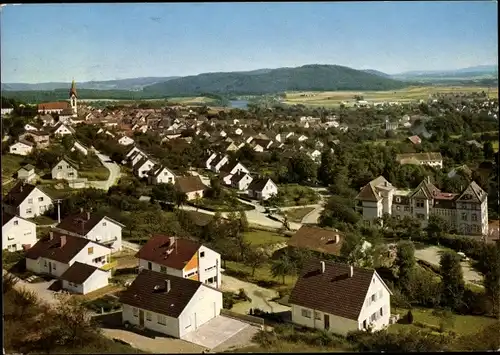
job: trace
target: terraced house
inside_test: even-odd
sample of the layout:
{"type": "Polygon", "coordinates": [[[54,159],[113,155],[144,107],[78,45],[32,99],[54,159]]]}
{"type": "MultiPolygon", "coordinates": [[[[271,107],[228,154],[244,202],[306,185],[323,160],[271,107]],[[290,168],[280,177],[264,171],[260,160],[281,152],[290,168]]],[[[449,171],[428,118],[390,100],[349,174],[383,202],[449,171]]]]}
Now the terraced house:
{"type": "Polygon", "coordinates": [[[358,202],[357,209],[362,213],[363,219],[367,225],[373,225],[386,213],[399,219],[409,216],[419,219],[425,227],[429,218],[433,214],[441,217],[449,223],[452,229],[456,229],[459,233],[469,235],[488,235],[488,204],[487,193],[473,181],[460,194],[443,192],[433,185],[428,177],[413,190],[402,190],[395,187],[380,175],[363,187],[356,198],[358,202]]]}

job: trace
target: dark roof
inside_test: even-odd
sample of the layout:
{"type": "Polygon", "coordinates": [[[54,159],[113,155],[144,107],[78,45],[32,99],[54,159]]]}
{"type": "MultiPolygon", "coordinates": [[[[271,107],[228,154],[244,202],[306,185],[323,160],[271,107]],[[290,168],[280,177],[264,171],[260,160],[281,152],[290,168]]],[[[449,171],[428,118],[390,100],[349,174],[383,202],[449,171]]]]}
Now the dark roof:
{"type": "Polygon", "coordinates": [[[202,285],[199,281],[174,276],[149,270],[142,270],[141,272],[127,289],[120,295],[120,302],[128,305],[175,318],[179,317],[196,292],[202,285]],[[166,284],[167,280],[170,281],[170,289],[167,293],[166,284]]]}
{"type": "Polygon", "coordinates": [[[64,109],[69,107],[69,103],[67,102],[47,102],[49,103],[44,103],[38,104],[38,110],[47,110],[64,109]]]}
{"type": "Polygon", "coordinates": [[[70,215],[63,219],[56,227],[56,228],[81,235],[85,235],[89,232],[104,218],[106,218],[115,223],[123,227],[123,225],[116,221],[108,217],[96,214],[92,214],[89,212],[82,212],[74,215],[70,215]]]}
{"type": "Polygon", "coordinates": [[[273,181],[269,178],[257,178],[252,181],[249,186],[248,189],[254,191],[262,191],[269,180],[273,181]]]}
{"type": "Polygon", "coordinates": [[[60,279],[77,284],[83,284],[98,268],[94,266],[89,265],[78,262],[74,262],[72,266],[67,269],[60,277],[60,279]]]}
{"type": "Polygon", "coordinates": [[[248,173],[243,172],[242,170],[231,176],[231,182],[236,183],[237,183],[243,179],[248,173]]]}
{"type": "Polygon", "coordinates": [[[182,177],[177,177],[175,183],[176,188],[181,192],[185,193],[198,191],[202,190],[206,190],[208,188],[202,182],[199,176],[180,176],[182,177]]]}
{"type": "Polygon", "coordinates": [[[197,252],[201,245],[193,241],[186,239],[182,239],[161,235],[153,235],[143,247],[134,255],[138,258],[156,263],[179,270],[183,269],[185,265],[189,262],[195,253],[197,252]],[[171,250],[170,254],[167,253],[171,250]]]}
{"type": "Polygon", "coordinates": [[[340,256],[340,251],[344,238],[344,237],[340,232],[317,227],[303,226],[288,240],[288,245],[293,247],[307,249],[323,253],[340,256]]]}
{"type": "Polygon", "coordinates": [[[2,211],[2,226],[3,226],[7,223],[12,219],[16,216],[13,214],[7,213],[9,212],[2,211]]]}
{"type": "Polygon", "coordinates": [[[349,277],[350,266],[346,264],[336,263],[325,260],[325,272],[321,274],[321,267],[320,260],[314,259],[308,262],[301,272],[301,274],[292,291],[289,299],[289,303],[301,306],[331,314],[348,319],[357,320],[360,314],[362,308],[375,271],[357,267],[353,267],[353,276],[349,277]]]}
{"type": "Polygon", "coordinates": [[[52,232],[52,240],[50,236],[40,240],[25,253],[26,258],[37,260],[40,256],[46,258],[64,263],[68,263],[72,259],[92,241],[84,238],[68,235],[58,232],[52,232]],[[66,237],[66,243],[61,248],[61,236],[66,237]]]}
{"type": "Polygon", "coordinates": [[[35,169],[35,167],[34,166],[30,164],[27,164],[25,165],[21,168],[19,170],[23,169],[29,171],[35,169]]]}
{"type": "Polygon", "coordinates": [[[20,181],[9,191],[4,200],[6,204],[17,207],[21,204],[36,187],[35,185],[30,184],[20,181]]]}
{"type": "Polygon", "coordinates": [[[25,139],[20,138],[16,143],[13,144],[20,143],[33,147],[35,145],[34,143],[29,141],[25,139]]]}

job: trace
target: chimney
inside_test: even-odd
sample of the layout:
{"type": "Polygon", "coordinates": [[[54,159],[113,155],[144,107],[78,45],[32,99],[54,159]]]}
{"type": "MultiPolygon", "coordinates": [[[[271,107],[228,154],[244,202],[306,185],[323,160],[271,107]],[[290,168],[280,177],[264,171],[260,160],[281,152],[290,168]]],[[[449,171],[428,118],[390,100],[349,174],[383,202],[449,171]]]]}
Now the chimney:
{"type": "Polygon", "coordinates": [[[430,176],[427,176],[427,183],[431,183],[431,181],[430,176]]]}
{"type": "Polygon", "coordinates": [[[65,246],[67,239],[68,238],[64,235],[63,234],[60,238],[60,246],[61,248],[65,246]]]}
{"type": "Polygon", "coordinates": [[[90,220],[91,215],[90,212],[87,212],[87,220],[90,220]]]}
{"type": "Polygon", "coordinates": [[[170,280],[165,280],[165,289],[167,293],[170,292],[171,288],[171,284],[170,280]]]}
{"type": "Polygon", "coordinates": [[[54,236],[52,231],[50,231],[49,234],[50,240],[53,240],[54,236]]]}
{"type": "Polygon", "coordinates": [[[84,211],[84,209],[82,208],[80,208],[80,213],[83,213],[84,211]]]}
{"type": "Polygon", "coordinates": [[[349,277],[352,278],[353,276],[353,270],[354,272],[353,267],[351,264],[349,267],[349,277]]]}
{"type": "Polygon", "coordinates": [[[336,244],[339,243],[339,236],[337,233],[335,236],[335,242],[336,244]]]}
{"type": "Polygon", "coordinates": [[[324,261],[320,261],[321,271],[321,273],[325,273],[325,263],[324,261]]]}
{"type": "Polygon", "coordinates": [[[388,187],[388,183],[386,180],[384,183],[384,186],[388,187]]]}

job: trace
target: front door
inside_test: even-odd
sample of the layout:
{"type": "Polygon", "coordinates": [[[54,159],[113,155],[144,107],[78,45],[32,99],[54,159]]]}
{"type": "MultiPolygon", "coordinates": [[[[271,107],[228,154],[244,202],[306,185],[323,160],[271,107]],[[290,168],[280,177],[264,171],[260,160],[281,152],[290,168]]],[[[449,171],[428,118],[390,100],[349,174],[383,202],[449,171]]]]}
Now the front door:
{"type": "Polygon", "coordinates": [[[328,330],[330,326],[330,321],[329,316],[330,315],[326,314],[324,316],[324,329],[327,330],[328,330]]]}
{"type": "Polygon", "coordinates": [[[140,326],[144,326],[144,312],[143,310],[139,310],[139,320],[140,326]]]}
{"type": "Polygon", "coordinates": [[[152,263],[150,262],[148,262],[148,270],[152,270],[152,263]]]}
{"type": "Polygon", "coordinates": [[[52,274],[52,266],[51,262],[48,263],[49,269],[49,274],[52,274]]]}

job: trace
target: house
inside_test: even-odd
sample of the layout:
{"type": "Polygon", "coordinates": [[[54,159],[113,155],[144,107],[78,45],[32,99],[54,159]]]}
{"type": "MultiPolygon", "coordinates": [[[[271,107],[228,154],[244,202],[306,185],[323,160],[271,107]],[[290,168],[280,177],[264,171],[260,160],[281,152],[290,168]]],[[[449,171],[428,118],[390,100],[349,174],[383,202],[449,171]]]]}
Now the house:
{"type": "Polygon", "coordinates": [[[75,132],[73,128],[66,124],[61,122],[60,122],[54,126],[52,130],[52,134],[60,136],[71,135],[75,134],[75,132]]]}
{"type": "Polygon", "coordinates": [[[2,117],[5,116],[10,115],[14,110],[14,108],[1,108],[0,110],[0,114],[2,117]]]}
{"type": "Polygon", "coordinates": [[[303,225],[288,241],[288,246],[293,248],[310,250],[316,252],[331,255],[340,256],[340,252],[344,239],[343,234],[337,230],[332,230],[316,227],[303,225]]]}
{"type": "Polygon", "coordinates": [[[122,250],[122,230],[125,226],[109,217],[82,211],[76,214],[70,215],[63,219],[55,228],[55,230],[65,233],[85,238],[110,247],[113,253],[122,250]]]}
{"type": "Polygon", "coordinates": [[[408,164],[421,165],[429,165],[427,166],[442,168],[443,166],[443,159],[441,153],[437,152],[430,152],[426,153],[414,153],[396,154],[396,160],[402,165],[408,164]]]}
{"type": "Polygon", "coordinates": [[[410,216],[421,221],[422,227],[426,226],[431,215],[438,215],[448,222],[451,228],[467,235],[488,235],[488,202],[487,193],[473,181],[459,194],[442,192],[432,184],[429,177],[424,180],[414,190],[402,190],[398,189],[388,182],[384,177],[380,176],[364,186],[355,198],[359,203],[357,208],[362,214],[365,225],[376,225],[378,219],[386,213],[398,219],[402,219],[406,216],[410,216]]]}
{"type": "Polygon", "coordinates": [[[51,231],[48,237],[38,240],[36,244],[26,251],[26,269],[36,274],[47,274],[58,278],[64,274],[75,262],[78,262],[96,267],[107,268],[110,260],[110,248],[85,238],[65,234],[54,231],[51,231]]]}
{"type": "Polygon", "coordinates": [[[182,176],[176,178],[175,185],[176,189],[181,193],[185,193],[188,201],[196,199],[198,197],[203,197],[206,189],[207,191],[207,186],[203,184],[199,176],[182,176]]]}
{"type": "Polygon", "coordinates": [[[31,154],[34,148],[35,144],[26,140],[20,139],[19,141],[9,146],[9,153],[12,154],[25,156],[31,154]]]}
{"type": "Polygon", "coordinates": [[[192,279],[212,287],[221,288],[221,258],[220,254],[203,245],[188,239],[184,239],[162,235],[153,235],[143,247],[139,251],[136,256],[139,260],[139,268],[142,268],[180,277],[192,279]]]}
{"type": "Polygon", "coordinates": [[[124,146],[128,146],[132,144],[134,144],[134,140],[131,138],[127,136],[122,136],[118,141],[119,144],[124,146]]]}
{"type": "Polygon", "coordinates": [[[213,169],[210,169],[218,173],[223,166],[228,163],[229,159],[227,156],[222,156],[218,155],[213,161],[213,163],[211,167],[213,169]]]}
{"type": "Polygon", "coordinates": [[[408,137],[408,141],[409,139],[414,145],[421,144],[421,139],[418,135],[415,135],[408,137]]]}
{"type": "Polygon", "coordinates": [[[230,183],[231,187],[235,188],[240,191],[244,191],[247,190],[253,179],[247,172],[237,172],[237,173],[231,176],[230,183]]]}
{"type": "Polygon", "coordinates": [[[51,197],[38,186],[26,183],[22,181],[16,184],[8,193],[2,201],[3,205],[5,211],[19,216],[22,218],[32,218],[45,213],[53,206],[53,201],[51,197]]]}
{"type": "Polygon", "coordinates": [[[35,171],[35,167],[34,166],[30,164],[26,164],[17,171],[17,179],[22,180],[29,183],[31,181],[36,177],[35,171]]]}
{"type": "Polygon", "coordinates": [[[88,148],[78,141],[75,140],[75,141],[71,149],[69,150],[72,152],[76,150],[77,150],[83,154],[83,155],[87,156],[89,151],[89,148],[88,148]]]}
{"type": "Polygon", "coordinates": [[[75,261],[59,278],[62,282],[62,288],[73,293],[82,294],[84,295],[107,286],[109,284],[109,280],[111,276],[111,270],[105,270],[95,266],[75,261]]]}
{"type": "Polygon", "coordinates": [[[31,137],[34,142],[35,142],[38,149],[44,149],[48,147],[50,143],[50,137],[49,133],[39,130],[37,131],[28,131],[19,136],[20,141],[21,140],[28,140],[28,137],[31,137]]]}
{"type": "Polygon", "coordinates": [[[74,180],[78,179],[78,165],[66,157],[62,157],[59,161],[51,170],[51,175],[53,180],[74,180]]]}
{"type": "Polygon", "coordinates": [[[238,162],[234,162],[236,163],[228,164],[224,165],[221,169],[222,177],[223,175],[223,180],[226,185],[230,185],[231,184],[231,180],[233,175],[239,173],[249,173],[249,170],[242,164],[238,162]]]}
{"type": "Polygon", "coordinates": [[[170,275],[150,270],[142,270],[133,282],[120,296],[120,301],[123,305],[122,318],[123,323],[139,326],[177,338],[184,338],[186,334],[196,330],[202,325],[219,316],[222,306],[222,293],[218,290],[205,285],[198,281],[170,275]]]}
{"type": "Polygon", "coordinates": [[[278,194],[278,188],[276,184],[269,178],[259,178],[253,180],[248,187],[248,193],[249,197],[261,200],[266,200],[273,196],[278,194]]]}
{"type": "Polygon", "coordinates": [[[304,135],[300,135],[298,138],[298,141],[301,142],[302,142],[308,139],[308,137],[304,135]]]}
{"type": "Polygon", "coordinates": [[[129,159],[130,163],[131,166],[133,167],[141,160],[146,158],[147,159],[148,157],[149,156],[141,151],[138,151],[131,155],[129,159]]]}
{"type": "Polygon", "coordinates": [[[172,183],[173,185],[175,182],[175,174],[164,166],[157,166],[152,169],[148,172],[148,176],[149,184],[157,185],[158,184],[172,183]]]}
{"type": "Polygon", "coordinates": [[[303,269],[290,295],[289,299],[292,309],[292,322],[304,326],[327,331],[345,336],[348,332],[368,329],[377,330],[383,329],[389,325],[391,316],[390,299],[392,293],[385,283],[375,270],[366,269],[338,263],[313,259],[309,261],[303,269]]]}
{"type": "Polygon", "coordinates": [[[147,157],[143,157],[143,158],[133,165],[133,168],[134,174],[140,178],[143,178],[148,177],[148,174],[153,168],[156,165],[154,161],[147,157]]]}
{"type": "Polygon", "coordinates": [[[68,102],[47,102],[49,103],[44,103],[38,104],[38,113],[46,114],[55,113],[59,114],[60,113],[64,110],[70,108],[70,107],[68,102]]]}
{"type": "Polygon", "coordinates": [[[13,214],[3,211],[2,214],[2,249],[12,252],[30,248],[32,246],[37,242],[36,233],[36,224],[13,214]]]}
{"type": "Polygon", "coordinates": [[[306,154],[315,162],[319,162],[321,157],[321,152],[317,149],[313,151],[306,154]]]}
{"type": "Polygon", "coordinates": [[[24,127],[25,131],[37,131],[39,130],[39,126],[38,128],[37,126],[33,124],[27,123],[24,127]]]}

